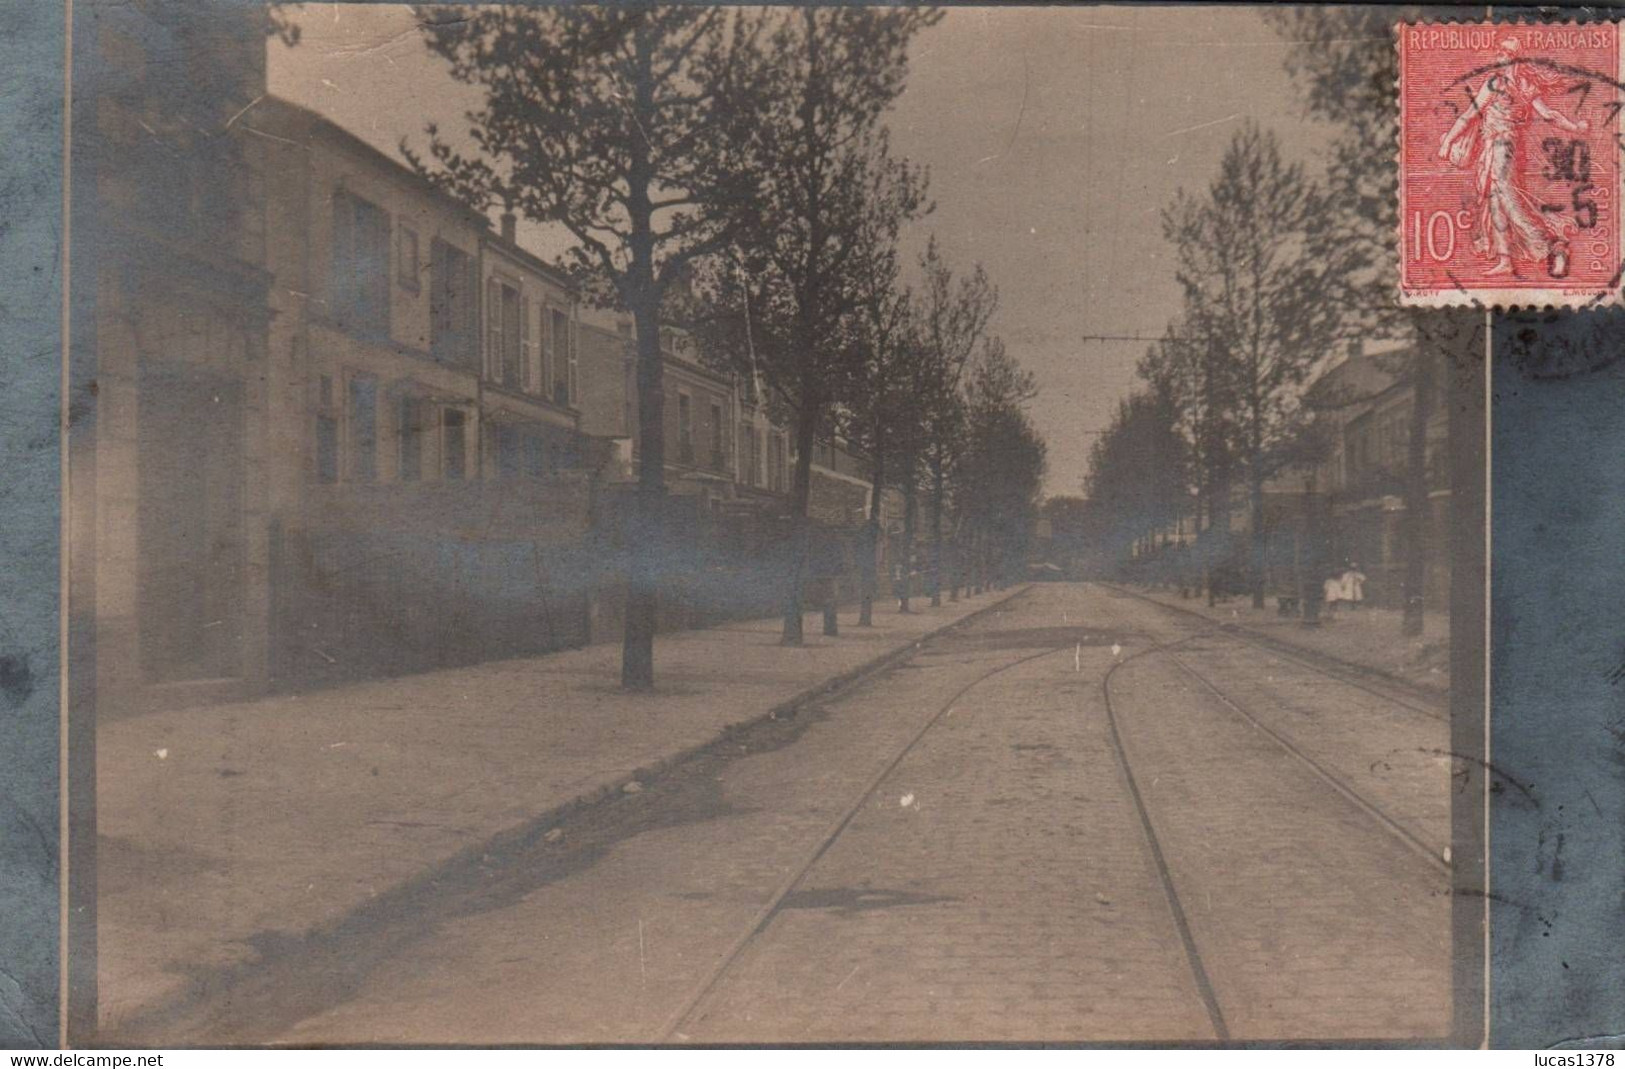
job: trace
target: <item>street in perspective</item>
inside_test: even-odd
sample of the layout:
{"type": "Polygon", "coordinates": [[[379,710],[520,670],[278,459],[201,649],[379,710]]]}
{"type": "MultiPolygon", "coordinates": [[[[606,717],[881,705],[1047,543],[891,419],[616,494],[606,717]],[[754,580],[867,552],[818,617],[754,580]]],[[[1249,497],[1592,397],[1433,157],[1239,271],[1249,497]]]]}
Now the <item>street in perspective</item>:
{"type": "Polygon", "coordinates": [[[1451,616],[1482,580],[1482,422],[1474,423],[1471,320],[1396,300],[1393,204],[1368,195],[1394,168],[1384,100],[1344,104],[1348,84],[1392,88],[1397,65],[1389,13],[1366,8],[210,5],[157,0],[102,10],[93,44],[105,65],[85,118],[98,169],[74,217],[96,253],[80,271],[96,325],[73,355],[90,413],[71,436],[69,729],[68,1036],[78,1046],[1455,1043],[1463,1034],[1462,948],[1479,861],[1462,831],[1473,776],[1451,683],[1482,623],[1451,616]]]}

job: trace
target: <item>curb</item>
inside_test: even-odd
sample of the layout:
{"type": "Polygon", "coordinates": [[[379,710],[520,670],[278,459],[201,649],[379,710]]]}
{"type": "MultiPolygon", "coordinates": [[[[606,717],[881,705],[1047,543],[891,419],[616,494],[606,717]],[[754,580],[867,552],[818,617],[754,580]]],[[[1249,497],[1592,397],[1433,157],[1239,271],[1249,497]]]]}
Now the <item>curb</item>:
{"type": "Polygon", "coordinates": [[[999,599],[949,623],[923,633],[907,644],[897,647],[801,691],[763,712],[726,725],[703,741],[633,770],[630,775],[542,811],[516,828],[499,832],[482,845],[487,846],[550,818],[561,820],[572,812],[622,792],[627,783],[656,776],[711,747],[718,741],[762,723],[794,715],[802,707],[852,686],[882,672],[913,655],[925,643],[995,611],[1028,592],[1033,586],[1028,583],[999,599]]]}
{"type": "Polygon", "coordinates": [[[1258,643],[1308,659],[1319,660],[1353,674],[1375,676],[1387,684],[1407,691],[1417,697],[1434,703],[1450,701],[1451,690],[1432,688],[1384,669],[1347,660],[1312,647],[1299,644],[1245,625],[1216,620],[1203,613],[1166,602],[1122,585],[1102,582],[1101,587],[1120,591],[1167,609],[1220,625],[1245,635],[1258,643]]]}

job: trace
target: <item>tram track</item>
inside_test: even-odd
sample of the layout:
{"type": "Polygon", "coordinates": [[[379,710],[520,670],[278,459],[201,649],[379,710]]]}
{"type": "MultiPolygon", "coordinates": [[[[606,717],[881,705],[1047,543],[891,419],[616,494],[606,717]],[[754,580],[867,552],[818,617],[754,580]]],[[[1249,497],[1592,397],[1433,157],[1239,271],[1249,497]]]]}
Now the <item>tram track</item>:
{"type": "MultiPolygon", "coordinates": [[[[1225,633],[1236,637],[1233,629],[1188,611],[1207,626],[1168,642],[1157,642],[1115,660],[1102,677],[1100,684],[1112,754],[1121,773],[1185,959],[1191,981],[1217,1042],[1230,1042],[1233,1037],[1216,984],[1175,879],[1176,859],[1171,859],[1158,830],[1158,823],[1124,741],[1120,712],[1113,700],[1112,682],[1119,671],[1129,665],[1159,655],[1202,686],[1232,716],[1255,731],[1329,787],[1343,801],[1438,872],[1449,874],[1449,863],[1406,826],[1288,738],[1270,728],[1178,654],[1191,643],[1225,633]]],[[[968,694],[985,683],[1022,666],[1075,649],[1073,641],[1030,652],[987,669],[957,689],[867,781],[704,976],[701,981],[651,1038],[657,1044],[683,1043],[705,1006],[752,944],[764,936],[789,899],[901,765],[968,694]]],[[[1277,655],[1279,650],[1241,638],[1244,643],[1277,655]]],[[[1326,676],[1332,674],[1306,662],[1302,666],[1326,676]]],[[[1405,704],[1391,696],[1362,687],[1396,704],[1405,704]]],[[[1134,596],[1168,609],[1153,599],[1134,596]]]]}
{"type": "Polygon", "coordinates": [[[1006,662],[980,674],[954,692],[867,783],[854,800],[816,842],[814,847],[759,911],[746,931],[734,941],[689,998],[669,1017],[653,1040],[656,1044],[669,1044],[684,1037],[682,1027],[699,1009],[751,943],[765,932],[785,902],[903,761],[967,694],[988,680],[1023,665],[1073,649],[1073,642],[1046,648],[1006,662]]]}
{"type": "Polygon", "coordinates": [[[1335,667],[1324,662],[1332,658],[1314,659],[1287,643],[1257,634],[1241,626],[1218,622],[1202,613],[1167,603],[1122,586],[1100,583],[1102,589],[1145,602],[1173,614],[1200,622],[1239,642],[1300,666],[1323,677],[1381,699],[1390,704],[1431,719],[1445,721],[1449,719],[1448,709],[1438,708],[1436,696],[1426,694],[1419,688],[1382,672],[1345,662],[1336,662],[1335,667]]]}
{"type": "Polygon", "coordinates": [[[1112,699],[1111,681],[1118,671],[1142,659],[1161,655],[1198,683],[1236,717],[1260,733],[1330,787],[1349,804],[1437,872],[1448,876],[1452,868],[1442,852],[1429,847],[1422,839],[1280,733],[1270,728],[1178,655],[1179,648],[1222,631],[1213,621],[1202,618],[1209,628],[1165,643],[1156,643],[1115,662],[1101,679],[1101,691],[1113,752],[1133,802],[1195,984],[1217,1039],[1223,1043],[1233,1038],[1210,972],[1193,929],[1154,819],[1123,740],[1120,715],[1112,699]]]}

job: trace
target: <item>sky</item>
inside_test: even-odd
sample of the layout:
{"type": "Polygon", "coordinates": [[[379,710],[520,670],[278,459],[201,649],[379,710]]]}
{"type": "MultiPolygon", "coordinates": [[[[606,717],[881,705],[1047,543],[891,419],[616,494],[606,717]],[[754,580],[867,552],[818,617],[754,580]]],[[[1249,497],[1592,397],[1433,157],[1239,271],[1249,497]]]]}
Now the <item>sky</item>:
{"type": "MultiPolygon", "coordinates": [[[[1037,379],[1040,392],[1029,411],[1049,450],[1048,494],[1078,494],[1092,443],[1131,389],[1145,342],[1085,342],[1084,335],[1159,335],[1180,304],[1169,250],[1160,233],[1159,211],[1181,189],[1207,185],[1231,136],[1248,118],[1278,132],[1285,153],[1318,174],[1332,130],[1307,118],[1302,94],[1286,74],[1282,62],[1291,47],[1250,7],[1110,7],[956,8],[914,41],[907,87],[889,117],[894,152],[929,166],[935,211],[905,236],[913,253],[935,232],[949,262],[967,268],[980,261],[1000,291],[1000,308],[990,327],[1037,379]]],[[[312,109],[394,156],[403,136],[422,147],[424,123],[435,120],[450,134],[474,99],[423,46],[409,7],[389,5],[309,4],[295,16],[302,30],[296,47],[269,42],[269,91],[312,109]]],[[[520,239],[548,257],[560,249],[560,235],[521,225],[520,239]]]]}

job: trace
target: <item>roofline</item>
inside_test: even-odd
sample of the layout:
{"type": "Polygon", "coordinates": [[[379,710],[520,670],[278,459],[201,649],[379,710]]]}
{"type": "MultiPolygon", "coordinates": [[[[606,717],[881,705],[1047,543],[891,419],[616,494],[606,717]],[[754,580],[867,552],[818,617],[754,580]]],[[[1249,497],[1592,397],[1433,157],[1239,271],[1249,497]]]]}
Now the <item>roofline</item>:
{"type": "Polygon", "coordinates": [[[533,253],[513,241],[506,240],[497,232],[488,227],[482,236],[488,245],[520,262],[524,266],[547,278],[574,296],[579,294],[579,286],[576,281],[555,267],[546,263],[533,253]]]}
{"type": "Polygon", "coordinates": [[[260,110],[285,113],[281,116],[308,123],[315,134],[337,141],[346,149],[367,158],[420,193],[433,199],[466,218],[479,233],[482,240],[509,254],[574,295],[579,294],[579,286],[574,280],[517,243],[503,238],[486,215],[440,190],[430,181],[407,165],[360,138],[354,133],[318,112],[275,95],[267,94],[249,106],[248,113],[260,110]]]}

